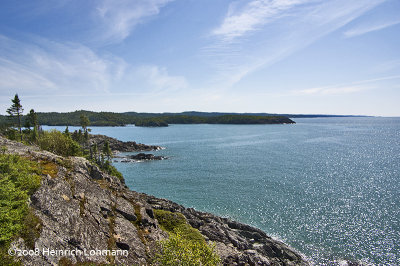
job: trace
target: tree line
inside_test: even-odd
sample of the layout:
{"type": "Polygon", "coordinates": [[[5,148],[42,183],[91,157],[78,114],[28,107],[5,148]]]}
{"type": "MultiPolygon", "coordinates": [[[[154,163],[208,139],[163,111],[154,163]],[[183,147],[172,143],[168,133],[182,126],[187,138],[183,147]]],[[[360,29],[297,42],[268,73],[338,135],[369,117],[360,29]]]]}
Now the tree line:
{"type": "MultiPolygon", "coordinates": [[[[92,126],[122,126],[130,124],[138,126],[156,127],[163,126],[167,126],[170,124],[271,124],[294,123],[292,120],[285,116],[265,115],[231,114],[206,113],[210,115],[205,115],[202,113],[191,112],[185,113],[138,113],[132,112],[124,113],[102,112],[94,112],[81,110],[67,113],[58,113],[54,112],[46,113],[36,113],[37,117],[40,121],[42,125],[57,126],[80,126],[81,122],[79,118],[83,115],[89,118],[92,126]]],[[[25,117],[21,117],[22,123],[29,118],[25,117]]],[[[5,117],[0,117],[0,122],[5,120],[5,117]]]]}

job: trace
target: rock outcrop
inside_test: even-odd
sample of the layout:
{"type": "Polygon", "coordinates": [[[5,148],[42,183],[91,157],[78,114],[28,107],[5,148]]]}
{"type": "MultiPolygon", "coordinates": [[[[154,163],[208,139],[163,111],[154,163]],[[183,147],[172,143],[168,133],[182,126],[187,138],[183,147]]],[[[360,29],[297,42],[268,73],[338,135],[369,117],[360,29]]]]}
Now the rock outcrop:
{"type": "Polygon", "coordinates": [[[90,135],[89,143],[90,145],[97,144],[100,150],[101,150],[105,142],[108,141],[110,148],[113,152],[131,152],[146,151],[161,150],[162,148],[163,147],[153,145],[149,145],[133,142],[130,141],[126,142],[121,141],[114,138],[103,135],[90,135]]]}
{"type": "Polygon", "coordinates": [[[157,156],[153,154],[145,153],[137,153],[139,154],[131,155],[115,155],[113,156],[114,160],[114,162],[121,162],[125,163],[134,162],[151,161],[164,160],[168,158],[169,157],[161,156],[157,156]]]}
{"type": "MultiPolygon", "coordinates": [[[[40,251],[37,255],[28,255],[18,258],[25,265],[69,265],[85,262],[92,262],[98,264],[135,265],[149,265],[158,249],[158,241],[167,238],[168,234],[161,229],[152,210],[159,209],[182,213],[192,227],[197,228],[207,241],[213,241],[224,265],[308,265],[307,261],[298,253],[283,243],[270,238],[262,231],[247,225],[182,206],[173,202],[130,190],[116,177],[108,175],[85,159],[78,157],[64,158],[45,151],[8,140],[0,137],[0,146],[7,146],[7,153],[16,153],[36,161],[48,162],[55,166],[57,174],[43,176],[41,187],[30,197],[30,207],[41,222],[40,236],[34,240],[34,248],[40,251]],[[127,252],[129,254],[102,254],[98,251],[114,249],[127,252]],[[72,254],[59,253],[66,250],[76,251],[72,254]],[[54,250],[56,254],[45,253],[54,250]]],[[[21,237],[12,243],[12,248],[31,250],[21,237]]]]}
{"type": "Polygon", "coordinates": [[[136,160],[162,160],[166,158],[162,156],[156,156],[152,154],[138,153],[140,154],[132,155],[128,156],[128,158],[136,160]]]}

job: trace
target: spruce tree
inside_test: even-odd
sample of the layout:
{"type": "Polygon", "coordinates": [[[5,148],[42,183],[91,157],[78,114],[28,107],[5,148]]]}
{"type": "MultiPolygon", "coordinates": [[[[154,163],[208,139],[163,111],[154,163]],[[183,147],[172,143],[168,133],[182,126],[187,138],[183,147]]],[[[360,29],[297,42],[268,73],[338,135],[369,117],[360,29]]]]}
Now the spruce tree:
{"type": "Polygon", "coordinates": [[[106,140],[103,147],[103,152],[105,156],[106,156],[109,161],[112,155],[112,152],[109,145],[109,142],[106,140]]]}
{"type": "Polygon", "coordinates": [[[12,98],[12,103],[13,103],[10,108],[7,109],[7,112],[11,118],[15,117],[16,115],[17,119],[17,126],[19,130],[21,140],[22,142],[22,135],[21,122],[21,118],[23,114],[23,109],[17,93],[14,98],[13,100],[12,98]]]}
{"type": "Polygon", "coordinates": [[[90,124],[90,120],[89,119],[86,115],[82,114],[80,116],[80,124],[84,132],[87,132],[87,128],[90,124]]]}
{"type": "Polygon", "coordinates": [[[93,157],[94,157],[97,164],[98,161],[98,157],[97,156],[98,150],[96,142],[93,146],[92,153],[93,153],[93,157]]]}
{"type": "Polygon", "coordinates": [[[38,134],[38,128],[39,128],[37,115],[33,108],[27,115],[27,119],[26,120],[29,127],[29,130],[32,125],[33,129],[30,133],[30,140],[35,143],[38,139],[39,135],[38,134]]]}
{"type": "Polygon", "coordinates": [[[29,113],[25,116],[27,116],[27,123],[29,126],[29,127],[33,126],[32,127],[37,130],[38,124],[38,120],[36,112],[35,113],[34,109],[31,109],[29,113]]]}
{"type": "Polygon", "coordinates": [[[70,134],[68,126],[66,126],[66,128],[64,132],[64,133],[66,136],[70,136],[70,134]]]}

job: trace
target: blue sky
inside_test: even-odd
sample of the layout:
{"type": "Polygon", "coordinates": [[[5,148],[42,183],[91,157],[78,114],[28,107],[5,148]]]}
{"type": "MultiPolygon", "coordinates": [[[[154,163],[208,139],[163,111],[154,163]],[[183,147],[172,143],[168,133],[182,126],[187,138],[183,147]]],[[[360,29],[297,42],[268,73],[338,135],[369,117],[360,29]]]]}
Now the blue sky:
{"type": "Polygon", "coordinates": [[[400,0],[233,0],[47,0],[25,1],[1,0],[0,5],[0,113],[5,113],[15,92],[19,94],[25,110],[65,112],[77,110],[114,111],[178,112],[191,110],[204,111],[290,113],[351,114],[389,116],[400,116],[400,0]]]}

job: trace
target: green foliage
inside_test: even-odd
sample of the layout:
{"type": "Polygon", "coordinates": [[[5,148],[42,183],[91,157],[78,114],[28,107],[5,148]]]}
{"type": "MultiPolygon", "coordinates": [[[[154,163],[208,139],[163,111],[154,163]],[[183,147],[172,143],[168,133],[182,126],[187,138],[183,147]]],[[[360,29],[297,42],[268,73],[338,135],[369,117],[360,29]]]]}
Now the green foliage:
{"type": "Polygon", "coordinates": [[[119,113],[103,112],[77,111],[74,112],[62,113],[57,113],[53,112],[49,113],[38,113],[38,117],[42,124],[47,125],[60,125],[81,126],[80,116],[82,115],[86,116],[90,121],[90,125],[95,126],[121,126],[127,124],[133,124],[132,120],[132,116],[117,114],[119,113]]]}
{"type": "Polygon", "coordinates": [[[15,187],[15,184],[11,180],[3,177],[0,181],[0,197],[2,198],[1,203],[0,221],[1,225],[0,232],[0,242],[4,242],[8,241],[15,235],[21,231],[22,225],[21,221],[27,212],[27,208],[26,203],[28,198],[27,193],[15,187]]]}
{"type": "Polygon", "coordinates": [[[11,107],[7,109],[7,113],[11,116],[17,115],[22,113],[23,111],[23,109],[20,100],[17,93],[16,95],[15,93],[14,99],[12,99],[12,103],[13,103],[11,107]]]}
{"type": "Polygon", "coordinates": [[[32,143],[36,143],[38,141],[39,135],[38,131],[36,127],[34,127],[29,134],[29,141],[32,143]]]}
{"type": "Polygon", "coordinates": [[[80,116],[80,125],[84,131],[85,132],[87,132],[87,128],[90,124],[90,120],[89,119],[86,115],[82,114],[80,116]]]}
{"type": "MultiPolygon", "coordinates": [[[[45,131],[40,135],[38,142],[40,148],[62,156],[83,156],[82,149],[81,145],[76,141],[72,139],[75,138],[82,139],[82,131],[75,131],[72,135],[72,137],[68,134],[55,130],[45,131]]],[[[123,175],[111,164],[109,160],[104,160],[104,154],[102,153],[98,154],[98,149],[96,144],[91,147],[91,155],[85,153],[85,157],[90,160],[94,163],[98,165],[101,169],[111,175],[115,176],[124,182],[123,175]]],[[[41,165],[52,177],[56,176],[56,171],[51,169],[51,165],[45,164],[41,165]]],[[[111,151],[109,145],[107,149],[103,149],[103,152],[107,152],[106,156],[111,159],[111,151]]]]}
{"type": "Polygon", "coordinates": [[[153,127],[168,126],[168,124],[270,124],[289,123],[293,123],[293,121],[286,117],[278,116],[265,116],[243,115],[230,115],[208,116],[198,116],[176,115],[169,116],[153,117],[148,118],[140,119],[134,124],[137,126],[144,126],[153,127]]]}
{"type": "Polygon", "coordinates": [[[40,136],[38,142],[39,146],[43,149],[62,156],[81,156],[81,148],[79,144],[70,137],[56,130],[52,130],[50,131],[44,131],[40,136]]]}
{"type": "Polygon", "coordinates": [[[186,219],[183,214],[179,213],[176,213],[168,211],[157,209],[155,209],[154,212],[155,216],[163,230],[167,231],[168,232],[174,232],[174,229],[182,225],[186,224],[186,219]]]}
{"type": "Polygon", "coordinates": [[[38,174],[38,165],[28,160],[16,155],[4,154],[0,154],[0,245],[2,246],[6,245],[17,235],[26,230],[31,230],[29,221],[26,221],[29,211],[27,203],[29,196],[40,186],[41,178],[38,174]]]}
{"type": "Polygon", "coordinates": [[[178,232],[182,233],[184,238],[190,240],[201,242],[205,242],[203,237],[198,230],[190,226],[187,222],[185,217],[180,213],[176,213],[168,211],[162,210],[154,210],[155,217],[156,217],[162,229],[170,233],[174,233],[178,232]]]}
{"type": "Polygon", "coordinates": [[[109,145],[109,142],[106,140],[103,146],[103,153],[107,158],[109,161],[112,156],[112,152],[109,145]]]}
{"type": "Polygon", "coordinates": [[[11,140],[15,140],[20,139],[20,135],[18,131],[13,128],[7,126],[3,126],[1,129],[1,135],[5,136],[6,137],[11,140]]]}
{"type": "Polygon", "coordinates": [[[139,119],[139,120],[135,122],[135,126],[150,127],[167,127],[168,125],[168,124],[163,118],[155,117],[153,118],[149,118],[139,119]]]}
{"type": "Polygon", "coordinates": [[[216,248],[212,245],[208,245],[199,231],[188,224],[185,217],[180,213],[175,213],[163,210],[154,210],[154,213],[159,223],[161,228],[169,233],[169,239],[160,242],[162,253],[157,255],[156,261],[162,265],[218,265],[221,260],[214,250],[216,248]]]}
{"type": "Polygon", "coordinates": [[[75,130],[72,134],[72,136],[71,136],[73,140],[79,143],[82,143],[84,140],[84,134],[83,136],[82,131],[80,128],[79,130],[75,130]]]}
{"type": "Polygon", "coordinates": [[[22,265],[21,262],[17,261],[14,260],[14,257],[9,255],[8,252],[8,245],[1,245],[0,243],[0,265],[15,266],[20,266],[22,265]]]}
{"type": "Polygon", "coordinates": [[[32,143],[36,143],[38,136],[38,129],[39,131],[37,115],[33,109],[30,110],[29,114],[23,117],[23,109],[17,93],[12,101],[12,106],[9,108],[7,110],[9,120],[8,122],[0,117],[0,134],[3,135],[12,140],[19,140],[22,142],[32,143]],[[26,129],[22,131],[21,125],[23,122],[26,129]],[[18,127],[18,131],[14,129],[18,127]],[[32,132],[31,127],[34,127],[32,132]]]}
{"type": "Polygon", "coordinates": [[[35,109],[31,109],[29,113],[26,116],[25,123],[25,127],[29,128],[32,127],[35,129],[37,129],[38,124],[38,120],[37,115],[34,110],[35,109]]]}
{"type": "Polygon", "coordinates": [[[169,239],[160,242],[161,246],[162,253],[156,256],[156,262],[162,265],[169,265],[173,266],[178,265],[186,266],[199,265],[219,265],[220,261],[219,256],[215,252],[215,245],[208,245],[205,243],[194,241],[189,240],[185,238],[184,234],[178,231],[175,233],[170,235],[169,239]]]}
{"type": "Polygon", "coordinates": [[[70,134],[68,126],[66,126],[66,128],[64,132],[65,135],[70,136],[70,134]]]}
{"type": "Polygon", "coordinates": [[[20,236],[24,239],[25,243],[29,248],[34,249],[35,247],[35,242],[37,238],[39,238],[41,232],[42,226],[42,221],[33,213],[32,209],[28,209],[28,211],[24,218],[23,222],[24,226],[23,225],[24,229],[20,232],[20,236]]]}

